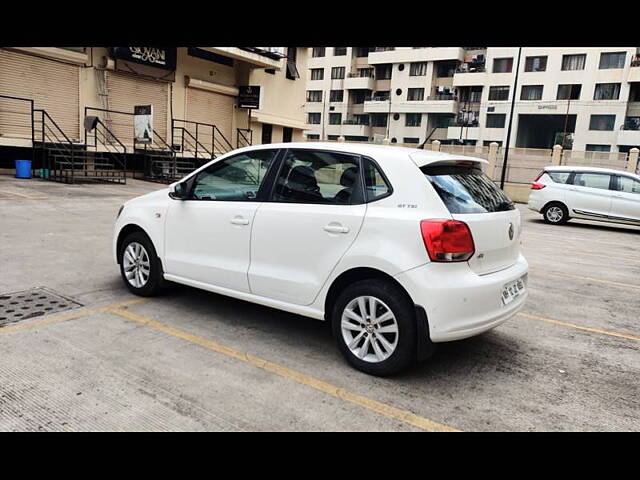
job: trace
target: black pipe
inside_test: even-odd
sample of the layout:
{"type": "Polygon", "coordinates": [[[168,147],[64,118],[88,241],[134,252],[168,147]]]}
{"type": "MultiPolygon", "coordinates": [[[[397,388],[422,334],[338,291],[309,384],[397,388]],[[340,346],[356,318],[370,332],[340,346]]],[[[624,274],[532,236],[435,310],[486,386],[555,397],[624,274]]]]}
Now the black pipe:
{"type": "Polygon", "coordinates": [[[522,47],[519,46],[517,63],[514,84],[512,95],[512,100],[510,113],[510,117],[508,127],[507,136],[505,148],[505,155],[502,168],[500,188],[504,189],[509,148],[511,132],[513,116],[515,100],[517,88],[518,77],[521,54],[522,47]]]}

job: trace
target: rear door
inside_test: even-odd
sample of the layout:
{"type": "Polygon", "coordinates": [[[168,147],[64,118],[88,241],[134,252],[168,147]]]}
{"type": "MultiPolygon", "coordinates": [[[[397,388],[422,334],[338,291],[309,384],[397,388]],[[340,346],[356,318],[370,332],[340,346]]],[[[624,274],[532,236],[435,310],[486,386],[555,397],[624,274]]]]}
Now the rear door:
{"type": "Polygon", "coordinates": [[[251,261],[249,270],[250,293],[299,305],[311,304],[334,268],[355,239],[363,222],[366,206],[363,202],[359,156],[308,149],[289,150],[282,161],[269,201],[262,204],[255,215],[251,240],[251,261]]]}
{"type": "Polygon", "coordinates": [[[475,253],[468,263],[473,271],[481,275],[487,274],[507,268],[517,262],[520,252],[521,219],[519,212],[513,203],[481,170],[478,164],[423,166],[421,170],[447,207],[453,219],[465,222],[471,231],[475,248],[475,253]]]}
{"type": "Polygon", "coordinates": [[[616,191],[613,192],[611,212],[610,215],[616,219],[640,223],[640,181],[631,177],[619,175],[616,179],[616,191]]]}
{"type": "Polygon", "coordinates": [[[607,217],[610,213],[612,202],[612,194],[613,182],[612,175],[606,173],[594,172],[586,172],[576,171],[573,177],[572,185],[569,185],[566,196],[566,202],[571,214],[576,214],[588,217],[607,217]]]}

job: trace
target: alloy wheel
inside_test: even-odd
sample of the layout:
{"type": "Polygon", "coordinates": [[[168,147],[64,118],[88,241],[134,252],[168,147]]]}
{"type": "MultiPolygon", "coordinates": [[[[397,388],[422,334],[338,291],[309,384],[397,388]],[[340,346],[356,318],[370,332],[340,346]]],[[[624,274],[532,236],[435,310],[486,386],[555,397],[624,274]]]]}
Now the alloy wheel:
{"type": "Polygon", "coordinates": [[[148,282],[150,273],[150,262],[148,254],[145,248],[140,243],[132,242],[126,248],[123,255],[123,268],[127,281],[136,288],[142,288],[148,282]]]}
{"type": "Polygon", "coordinates": [[[557,206],[551,206],[547,211],[547,219],[551,222],[556,223],[563,219],[564,214],[561,208],[557,206]]]}

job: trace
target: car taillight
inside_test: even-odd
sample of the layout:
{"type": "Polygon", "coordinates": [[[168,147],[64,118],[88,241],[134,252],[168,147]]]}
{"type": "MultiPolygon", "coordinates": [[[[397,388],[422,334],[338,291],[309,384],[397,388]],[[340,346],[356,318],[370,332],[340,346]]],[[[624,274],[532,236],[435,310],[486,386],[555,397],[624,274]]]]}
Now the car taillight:
{"type": "Polygon", "coordinates": [[[475,252],[475,248],[472,235],[466,223],[454,220],[423,220],[420,224],[421,232],[426,249],[431,261],[436,262],[456,262],[465,261],[472,257],[475,252]]]}
{"type": "Polygon", "coordinates": [[[544,169],[543,171],[539,173],[535,179],[534,178],[533,183],[537,182],[545,173],[544,169]]]}
{"type": "Polygon", "coordinates": [[[531,189],[534,190],[538,190],[542,189],[546,187],[546,185],[538,182],[534,182],[533,184],[532,182],[531,189]]]}

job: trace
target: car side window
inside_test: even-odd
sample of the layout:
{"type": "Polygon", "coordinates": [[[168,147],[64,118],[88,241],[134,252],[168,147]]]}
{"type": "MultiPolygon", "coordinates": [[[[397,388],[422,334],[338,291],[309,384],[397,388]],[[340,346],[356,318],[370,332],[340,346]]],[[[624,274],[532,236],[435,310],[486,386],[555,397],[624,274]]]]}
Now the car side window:
{"type": "Polygon", "coordinates": [[[365,198],[366,202],[371,202],[388,195],[391,191],[391,187],[387,182],[379,168],[368,158],[363,158],[363,164],[365,183],[365,198]]]}
{"type": "Polygon", "coordinates": [[[632,178],[623,176],[619,176],[619,191],[630,193],[640,194],[640,181],[636,180],[632,178]]]}
{"type": "Polygon", "coordinates": [[[261,184],[271,163],[277,154],[277,150],[257,150],[240,154],[213,164],[206,169],[198,173],[194,182],[191,199],[198,200],[239,201],[255,201],[261,184]]]}
{"type": "Polygon", "coordinates": [[[547,172],[547,173],[555,183],[565,184],[568,183],[569,175],[570,177],[570,172],[547,172]]]}
{"type": "Polygon", "coordinates": [[[308,150],[289,150],[284,160],[275,184],[272,201],[279,202],[304,203],[337,204],[347,205],[360,202],[361,194],[357,193],[360,187],[359,176],[359,157],[353,155],[331,152],[308,150]]]}
{"type": "Polygon", "coordinates": [[[577,186],[609,190],[611,175],[598,173],[584,173],[576,173],[573,184],[577,186]]]}

